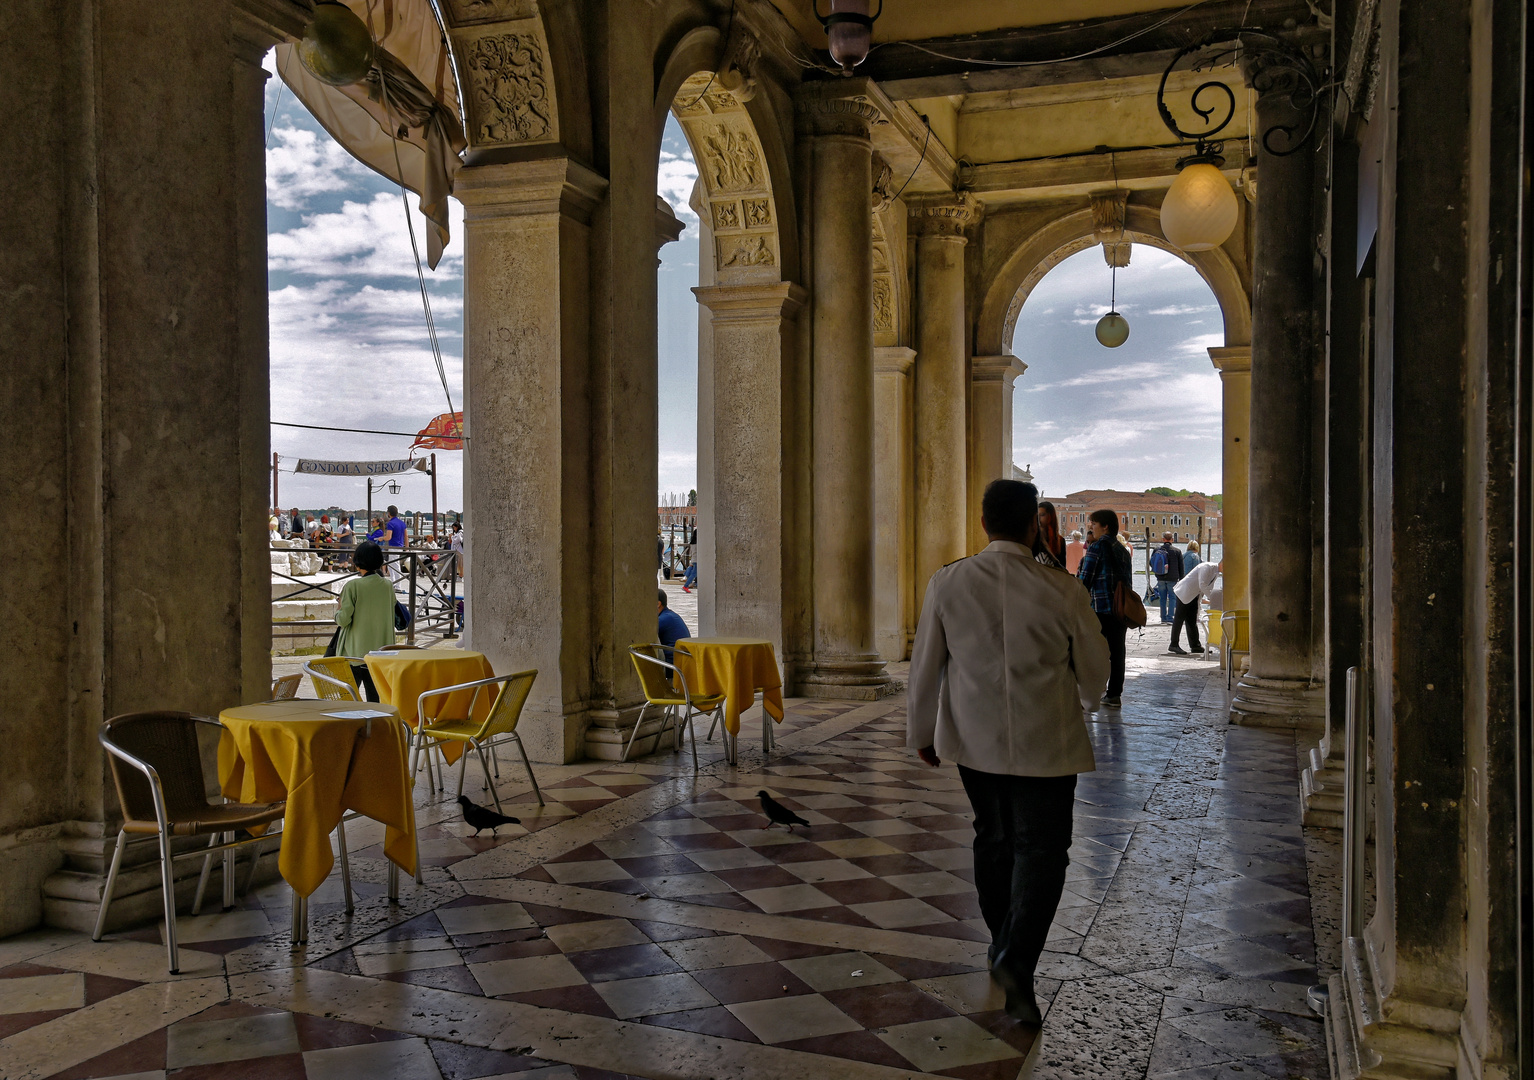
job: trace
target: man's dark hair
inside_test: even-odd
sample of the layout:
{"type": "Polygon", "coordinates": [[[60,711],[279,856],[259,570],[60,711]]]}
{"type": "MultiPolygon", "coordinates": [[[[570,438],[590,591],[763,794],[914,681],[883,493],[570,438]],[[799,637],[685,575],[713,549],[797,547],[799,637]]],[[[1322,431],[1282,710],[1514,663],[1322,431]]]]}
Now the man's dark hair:
{"type": "Polygon", "coordinates": [[[667,595],[664,589],[658,588],[658,600],[663,607],[669,607],[667,595]]]}
{"type": "Polygon", "coordinates": [[[982,499],[982,513],[987,531],[994,536],[1017,538],[1024,537],[1036,521],[1038,510],[1038,490],[1033,484],[1014,480],[999,479],[991,482],[985,489],[982,499]]]}
{"type": "Polygon", "coordinates": [[[384,560],[383,552],[377,543],[370,541],[365,541],[356,548],[353,559],[355,565],[360,569],[366,571],[376,571],[382,567],[384,560]]]}
{"type": "Polygon", "coordinates": [[[389,514],[392,516],[398,516],[398,508],[394,505],[390,505],[387,509],[389,514]]]}
{"type": "Polygon", "coordinates": [[[1116,512],[1110,509],[1098,509],[1093,511],[1088,515],[1090,520],[1106,528],[1111,536],[1116,538],[1120,530],[1119,518],[1116,512]]]}

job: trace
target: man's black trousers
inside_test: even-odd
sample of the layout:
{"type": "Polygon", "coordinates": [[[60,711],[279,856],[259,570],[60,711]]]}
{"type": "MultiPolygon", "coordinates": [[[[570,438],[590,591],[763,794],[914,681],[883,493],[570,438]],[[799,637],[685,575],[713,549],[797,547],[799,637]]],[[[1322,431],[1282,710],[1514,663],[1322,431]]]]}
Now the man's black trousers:
{"type": "Polygon", "coordinates": [[[1199,598],[1196,594],[1192,601],[1178,600],[1171,635],[1171,647],[1177,648],[1182,629],[1186,626],[1189,649],[1194,652],[1203,652],[1199,639],[1199,627],[1198,623],[1199,607],[1199,598]]]}
{"type": "Polygon", "coordinates": [[[977,890],[982,915],[992,935],[994,961],[1012,974],[1021,986],[1028,990],[1061,897],[1069,860],[1076,775],[1037,777],[984,773],[959,765],[959,772],[975,814],[974,858],[977,890]]]}

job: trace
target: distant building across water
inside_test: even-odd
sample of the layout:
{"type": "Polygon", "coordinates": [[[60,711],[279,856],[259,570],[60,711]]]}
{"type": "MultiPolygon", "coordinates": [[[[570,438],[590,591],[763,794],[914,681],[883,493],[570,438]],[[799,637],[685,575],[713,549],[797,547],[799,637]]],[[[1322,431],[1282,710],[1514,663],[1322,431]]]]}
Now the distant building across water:
{"type": "Polygon", "coordinates": [[[1078,530],[1085,533],[1088,515],[1096,509],[1111,509],[1119,515],[1121,531],[1130,536],[1143,538],[1147,530],[1156,541],[1166,532],[1172,532],[1179,543],[1197,539],[1202,543],[1223,544],[1220,504],[1213,498],[1205,495],[1167,496],[1152,492],[1142,493],[1121,492],[1110,489],[1087,489],[1061,497],[1043,496],[1056,507],[1061,529],[1066,534],[1078,530]]]}

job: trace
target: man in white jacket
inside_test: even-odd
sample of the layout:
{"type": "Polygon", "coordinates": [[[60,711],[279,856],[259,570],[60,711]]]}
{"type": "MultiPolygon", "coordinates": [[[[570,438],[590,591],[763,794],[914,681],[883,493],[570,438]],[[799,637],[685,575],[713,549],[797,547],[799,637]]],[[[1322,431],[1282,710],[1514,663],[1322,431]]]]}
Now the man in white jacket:
{"type": "Polygon", "coordinates": [[[1007,1011],[1022,1022],[1041,1023],[1032,979],[1062,892],[1068,860],[1077,773],[1096,769],[1084,714],[1097,709],[1109,677],[1109,651],[1086,591],[1074,577],[1035,562],[1031,550],[1037,528],[1037,490],[1030,484],[998,479],[985,488],[981,522],[991,542],[981,553],[946,566],[930,578],[909,663],[908,743],[932,767],[945,757],[955,761],[975,813],[974,863],[979,904],[992,937],[991,974],[1007,992],[1007,1011]]]}

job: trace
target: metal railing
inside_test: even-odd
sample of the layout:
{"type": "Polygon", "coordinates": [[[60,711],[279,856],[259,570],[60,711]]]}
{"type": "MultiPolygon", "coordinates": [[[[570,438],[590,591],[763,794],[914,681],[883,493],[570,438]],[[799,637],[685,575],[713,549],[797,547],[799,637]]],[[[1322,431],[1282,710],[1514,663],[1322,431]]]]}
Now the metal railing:
{"type": "MultiPolygon", "coordinates": [[[[434,634],[441,640],[457,639],[462,628],[458,588],[458,554],[452,550],[428,549],[411,550],[385,549],[385,570],[394,581],[396,596],[411,614],[410,626],[403,633],[406,644],[415,644],[418,634],[434,634]]],[[[272,568],[272,578],[292,583],[296,588],[272,597],[273,604],[285,601],[314,602],[339,601],[340,589],[349,578],[351,548],[271,548],[272,554],[322,556],[322,572],[342,575],[325,582],[304,581],[302,577],[272,568]]],[[[273,644],[281,640],[328,638],[336,626],[335,618],[282,620],[272,617],[273,644]]]]}

